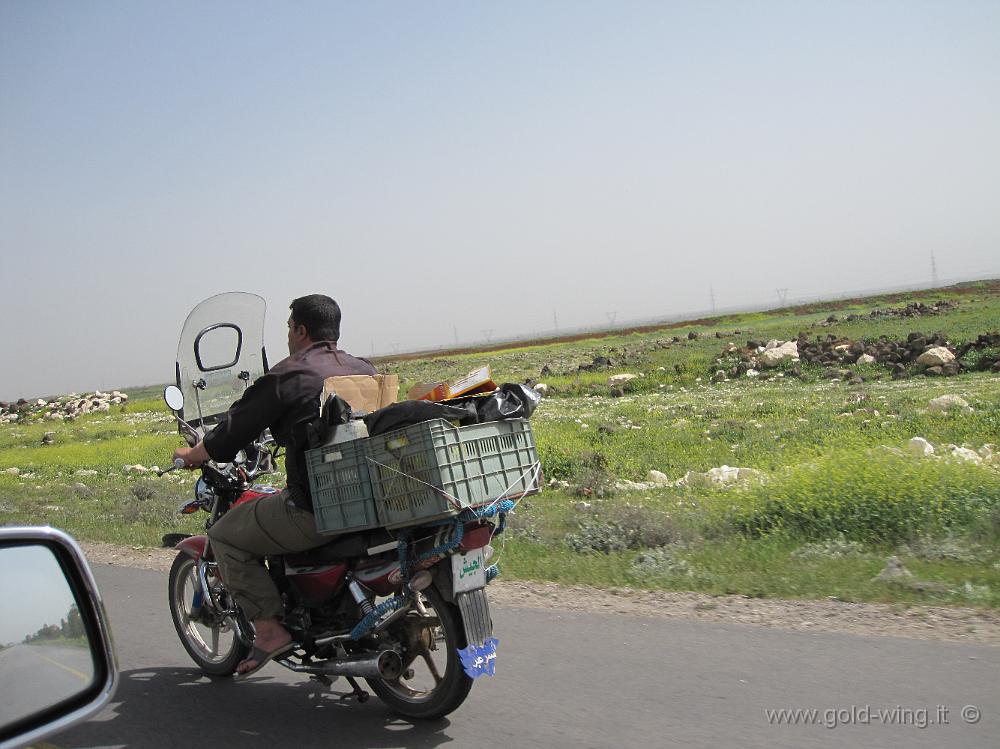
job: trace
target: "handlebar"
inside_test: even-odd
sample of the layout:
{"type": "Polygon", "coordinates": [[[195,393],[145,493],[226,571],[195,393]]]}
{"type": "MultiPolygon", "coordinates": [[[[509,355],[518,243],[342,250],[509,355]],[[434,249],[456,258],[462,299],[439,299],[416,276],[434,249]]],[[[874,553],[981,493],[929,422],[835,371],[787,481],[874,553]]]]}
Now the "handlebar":
{"type": "Polygon", "coordinates": [[[166,474],[178,469],[184,468],[186,464],[184,460],[180,458],[176,458],[173,462],[173,466],[172,467],[158,472],[158,477],[161,477],[166,474]]]}

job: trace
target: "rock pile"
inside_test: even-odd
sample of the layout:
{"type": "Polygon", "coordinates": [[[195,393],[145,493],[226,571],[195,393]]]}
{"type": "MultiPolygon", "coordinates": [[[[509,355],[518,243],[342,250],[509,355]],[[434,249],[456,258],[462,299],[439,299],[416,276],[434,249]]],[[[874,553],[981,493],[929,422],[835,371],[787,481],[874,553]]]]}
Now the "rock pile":
{"type": "Polygon", "coordinates": [[[71,421],[83,415],[93,413],[108,412],[112,406],[125,403],[128,399],[128,395],[116,390],[108,393],[97,391],[91,394],[78,395],[74,393],[56,398],[42,398],[32,401],[21,399],[14,403],[0,402],[0,423],[8,423],[40,418],[52,421],[71,421]]]}
{"type": "Polygon", "coordinates": [[[822,327],[826,327],[842,322],[850,322],[858,320],[871,320],[891,318],[932,316],[951,311],[957,307],[956,303],[945,301],[939,301],[931,305],[926,305],[921,302],[911,303],[902,308],[876,308],[866,315],[849,314],[839,319],[836,315],[831,315],[815,325],[822,327]]]}
{"type": "Polygon", "coordinates": [[[962,359],[972,352],[982,352],[973,368],[979,371],[985,371],[1000,372],[1000,333],[993,332],[978,336],[976,340],[965,343],[955,353],[956,359],[962,359]],[[989,349],[994,349],[991,353],[989,349]]]}
{"type": "MultiPolygon", "coordinates": [[[[985,334],[955,349],[942,333],[926,335],[920,332],[912,332],[903,340],[895,340],[882,336],[873,341],[850,340],[830,334],[811,340],[802,332],[795,341],[771,341],[765,344],[750,339],[744,348],[729,344],[715,361],[713,380],[718,381],[743,375],[756,376],[763,370],[776,367],[787,361],[803,362],[828,368],[828,376],[860,380],[860,375],[850,370],[839,370],[835,367],[853,364],[882,364],[889,367],[895,380],[919,373],[931,376],[951,376],[972,368],[1000,372],[1000,333],[985,334]],[[961,359],[973,351],[980,353],[975,364],[967,364],[961,359]]],[[[802,372],[794,365],[789,374],[799,376],[802,372]]]]}
{"type": "Polygon", "coordinates": [[[968,445],[943,444],[936,447],[925,438],[917,436],[912,438],[906,443],[905,450],[918,457],[939,458],[958,460],[979,465],[987,465],[1000,466],[1000,449],[996,444],[986,443],[976,449],[968,445]]]}
{"type": "Polygon", "coordinates": [[[733,467],[723,465],[704,472],[689,471],[680,479],[672,480],[662,472],[650,469],[644,482],[636,482],[625,479],[621,479],[615,482],[615,489],[619,491],[642,491],[667,487],[707,487],[716,488],[748,483],[754,481],[766,481],[766,475],[760,471],[751,468],[733,467]]]}

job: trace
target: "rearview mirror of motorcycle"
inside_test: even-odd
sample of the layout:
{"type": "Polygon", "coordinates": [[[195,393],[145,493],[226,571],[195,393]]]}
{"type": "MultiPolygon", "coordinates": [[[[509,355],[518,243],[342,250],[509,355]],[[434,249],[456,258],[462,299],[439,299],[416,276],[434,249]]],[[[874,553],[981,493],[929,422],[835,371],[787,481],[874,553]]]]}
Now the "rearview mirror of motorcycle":
{"type": "Polygon", "coordinates": [[[95,582],[82,553],[71,537],[55,528],[0,528],[0,600],[10,603],[0,621],[0,747],[23,747],[94,715],[112,699],[119,678],[104,609],[95,582]]]}
{"type": "Polygon", "coordinates": [[[181,411],[184,405],[184,397],[182,392],[178,387],[171,385],[165,388],[163,396],[166,403],[169,409],[174,412],[181,411]]]}

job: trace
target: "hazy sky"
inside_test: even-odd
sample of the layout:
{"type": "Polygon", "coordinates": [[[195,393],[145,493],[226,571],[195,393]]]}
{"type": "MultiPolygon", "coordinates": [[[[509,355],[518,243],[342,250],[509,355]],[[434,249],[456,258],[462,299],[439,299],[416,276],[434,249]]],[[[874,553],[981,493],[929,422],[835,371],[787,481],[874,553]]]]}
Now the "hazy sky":
{"type": "Polygon", "coordinates": [[[5,573],[0,578],[0,599],[5,602],[3,616],[0,620],[0,645],[22,642],[26,635],[33,634],[46,624],[58,626],[67,615],[75,600],[63,573],[52,551],[42,545],[0,548],[0,567],[5,573]]]}
{"type": "Polygon", "coordinates": [[[223,290],[260,293],[269,303],[268,344],[273,362],[283,355],[283,327],[291,297],[318,291],[335,296],[345,309],[342,347],[363,355],[453,343],[527,334],[559,328],[707,309],[711,287],[719,307],[772,302],[779,287],[792,299],[889,286],[929,283],[932,251],[942,279],[1000,276],[1000,2],[984,2],[335,2],[99,2],[3,0],[0,11],[0,399],[170,380],[180,326],[193,304],[223,290]]]}

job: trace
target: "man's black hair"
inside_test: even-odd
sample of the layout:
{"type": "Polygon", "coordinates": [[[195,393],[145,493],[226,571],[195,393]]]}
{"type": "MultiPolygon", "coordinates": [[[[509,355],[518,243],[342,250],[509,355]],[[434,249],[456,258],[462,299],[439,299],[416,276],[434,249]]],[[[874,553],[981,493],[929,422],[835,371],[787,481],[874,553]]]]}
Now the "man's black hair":
{"type": "Polygon", "coordinates": [[[341,311],[337,302],[328,296],[319,294],[313,294],[294,299],[290,305],[291,316],[295,324],[305,326],[311,339],[315,342],[322,341],[338,342],[340,333],[341,311]]]}

